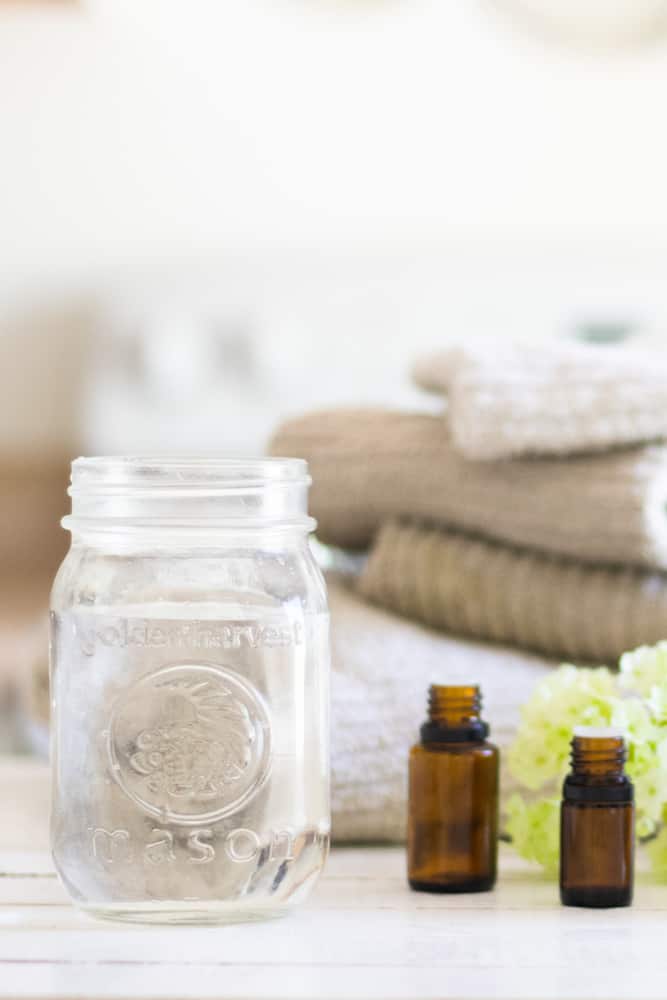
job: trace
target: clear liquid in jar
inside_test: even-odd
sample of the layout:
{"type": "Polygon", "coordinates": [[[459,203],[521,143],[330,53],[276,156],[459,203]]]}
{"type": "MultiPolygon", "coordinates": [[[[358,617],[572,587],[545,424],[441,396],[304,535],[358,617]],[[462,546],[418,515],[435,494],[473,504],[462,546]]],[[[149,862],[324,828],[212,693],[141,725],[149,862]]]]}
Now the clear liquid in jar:
{"type": "Polygon", "coordinates": [[[52,616],[52,696],[58,708],[52,742],[54,777],[52,831],[56,866],[73,897],[100,914],[133,919],[216,920],[265,915],[301,898],[318,876],[328,851],[328,615],[304,613],[301,609],[165,602],[131,607],[80,609],[52,616]]]}

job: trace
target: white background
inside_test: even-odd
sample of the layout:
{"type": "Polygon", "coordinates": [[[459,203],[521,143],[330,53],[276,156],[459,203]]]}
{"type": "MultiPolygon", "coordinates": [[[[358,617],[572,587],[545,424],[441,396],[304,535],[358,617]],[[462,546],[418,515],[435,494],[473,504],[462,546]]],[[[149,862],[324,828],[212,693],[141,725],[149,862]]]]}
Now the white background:
{"type": "MultiPolygon", "coordinates": [[[[514,24],[501,5],[465,0],[86,0],[53,3],[0,3],[0,358],[10,376],[0,407],[0,445],[7,448],[100,447],[118,451],[158,445],[166,426],[175,447],[257,448],[281,413],[320,402],[412,400],[405,368],[415,353],[453,336],[565,334],[582,319],[626,317],[651,331],[663,330],[667,152],[663,119],[667,89],[667,49],[661,40],[626,50],[591,52],[545,40],[514,24]],[[155,399],[174,390],[185,354],[182,335],[169,336],[157,394],[127,385],[122,351],[88,350],[102,326],[118,339],[140,328],[144,356],[162,329],[186,329],[186,340],[222,330],[222,342],[249,339],[244,378],[223,363],[218,393],[210,383],[198,395],[196,363],[176,413],[155,399]]],[[[210,371],[209,346],[199,351],[210,371]]]]}

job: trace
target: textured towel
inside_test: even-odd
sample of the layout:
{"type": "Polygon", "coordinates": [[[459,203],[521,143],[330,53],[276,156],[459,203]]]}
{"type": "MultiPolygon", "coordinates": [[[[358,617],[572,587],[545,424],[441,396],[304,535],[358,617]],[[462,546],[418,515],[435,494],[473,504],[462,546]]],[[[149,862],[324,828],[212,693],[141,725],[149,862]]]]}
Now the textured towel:
{"type": "Polygon", "coordinates": [[[425,388],[448,394],[448,418],[454,443],[463,456],[473,459],[492,459],[533,454],[566,454],[608,449],[613,446],[649,441],[667,436],[667,363],[654,353],[621,346],[594,346],[565,342],[518,346],[476,343],[451,349],[419,361],[414,370],[415,380],[425,388]]]}
{"type": "MultiPolygon", "coordinates": [[[[425,719],[428,687],[432,683],[480,683],[484,702],[483,716],[491,724],[491,739],[503,749],[509,745],[519,720],[519,707],[527,700],[534,685],[553,668],[549,662],[527,654],[444,636],[369,605],[338,583],[329,581],[332,651],[332,798],[333,834],[335,841],[399,841],[405,837],[408,748],[418,739],[420,725],[425,719]]],[[[515,789],[501,756],[502,800],[515,789]]]]}
{"type": "Polygon", "coordinates": [[[365,548],[383,521],[398,516],[413,517],[538,550],[573,556],[590,562],[633,564],[667,569],[667,447],[653,446],[569,459],[530,459],[495,462],[467,462],[452,446],[440,416],[372,410],[341,410],[308,415],[284,424],[271,443],[271,452],[307,458],[313,479],[309,508],[318,521],[318,535],[324,542],[350,548],[365,548]]]}
{"type": "Polygon", "coordinates": [[[626,569],[591,567],[576,562],[475,539],[465,535],[403,523],[388,523],[381,529],[359,582],[360,592],[373,601],[416,620],[464,635],[505,643],[581,662],[614,664],[624,651],[667,638],[667,575],[626,569]]]}

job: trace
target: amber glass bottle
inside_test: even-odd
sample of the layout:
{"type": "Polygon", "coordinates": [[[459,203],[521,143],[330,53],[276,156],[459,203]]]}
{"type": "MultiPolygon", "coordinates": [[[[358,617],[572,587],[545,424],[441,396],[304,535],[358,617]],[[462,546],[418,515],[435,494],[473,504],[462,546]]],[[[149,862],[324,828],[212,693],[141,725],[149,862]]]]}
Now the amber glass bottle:
{"type": "Polygon", "coordinates": [[[613,907],[631,905],[633,890],[634,826],[633,785],[624,771],[626,752],[622,734],[616,730],[581,727],[574,730],[571,753],[572,771],[565,779],[561,812],[560,877],[561,900],[564,905],[590,907],[613,907]]]}
{"type": "Polygon", "coordinates": [[[413,889],[432,892],[471,892],[490,890],[495,883],[497,862],[499,755],[497,748],[487,741],[488,727],[480,718],[481,699],[477,686],[434,686],[429,691],[429,717],[421,728],[421,741],[411,749],[409,765],[408,880],[413,889]]]}

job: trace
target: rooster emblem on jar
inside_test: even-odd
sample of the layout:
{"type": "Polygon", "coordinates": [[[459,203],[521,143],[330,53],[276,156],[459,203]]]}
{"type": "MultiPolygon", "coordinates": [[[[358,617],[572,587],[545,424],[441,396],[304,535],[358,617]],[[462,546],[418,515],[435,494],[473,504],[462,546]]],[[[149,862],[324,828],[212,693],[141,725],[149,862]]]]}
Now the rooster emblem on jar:
{"type": "Polygon", "coordinates": [[[149,814],[164,820],[186,824],[216,821],[241,809],[257,792],[268,776],[270,763],[270,729],[268,711],[260,694],[243,678],[229,669],[205,664],[182,664],[161,669],[140,679],[119,698],[113,710],[108,736],[108,747],[112,774],[125,793],[149,814]]]}

